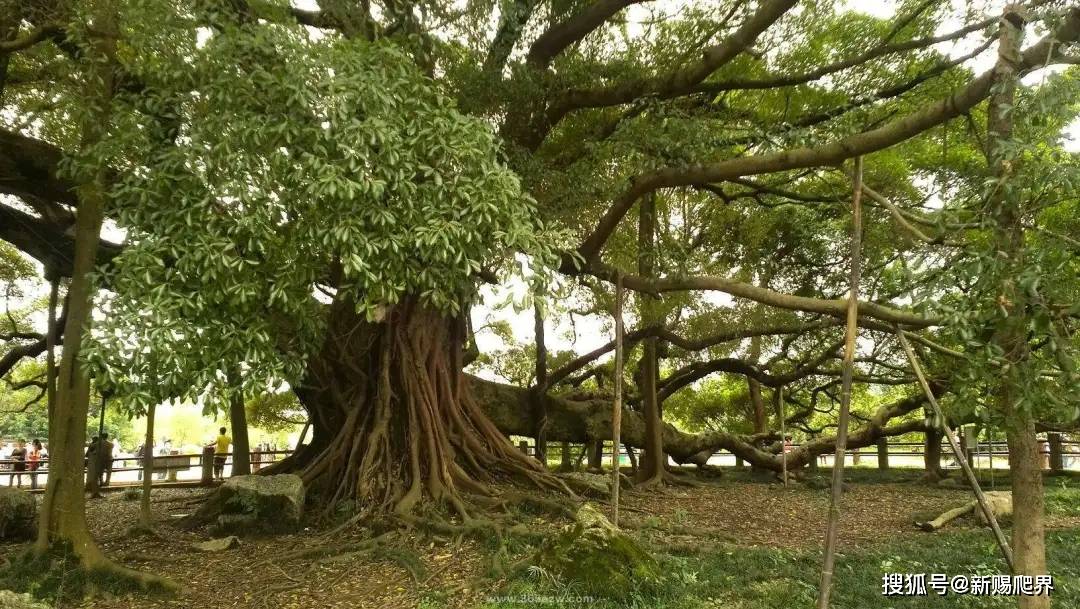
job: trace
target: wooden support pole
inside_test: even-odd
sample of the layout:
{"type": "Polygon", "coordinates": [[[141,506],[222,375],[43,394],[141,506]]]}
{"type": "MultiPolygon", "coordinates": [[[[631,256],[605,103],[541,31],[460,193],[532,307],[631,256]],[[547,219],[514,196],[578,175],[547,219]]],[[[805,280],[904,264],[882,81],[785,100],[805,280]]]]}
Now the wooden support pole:
{"type": "Polygon", "coordinates": [[[850,249],[851,266],[849,278],[849,294],[846,320],[844,357],[842,365],[840,410],[836,438],[835,456],[832,475],[831,494],[822,570],[817,603],[818,609],[828,609],[835,561],[835,553],[839,527],[844,467],[854,368],[854,361],[858,323],[858,295],[861,272],[861,244],[862,222],[861,205],[863,162],[861,157],[856,157],[853,182],[852,211],[853,222],[850,249]]]}
{"type": "Polygon", "coordinates": [[[622,304],[623,296],[622,277],[619,273],[616,277],[614,314],[615,320],[615,361],[614,384],[614,399],[612,417],[612,453],[613,457],[611,498],[612,504],[612,523],[618,527],[620,488],[621,484],[619,462],[621,437],[622,399],[623,371],[623,325],[622,304]]]}
{"type": "Polygon", "coordinates": [[[965,457],[953,432],[950,428],[927,380],[913,350],[901,331],[897,327],[897,337],[936,416],[955,456],[963,471],[965,476],[975,495],[981,509],[992,529],[997,543],[1011,572],[1015,570],[1012,551],[986,498],[979,485],[974,473],[965,457]]]}

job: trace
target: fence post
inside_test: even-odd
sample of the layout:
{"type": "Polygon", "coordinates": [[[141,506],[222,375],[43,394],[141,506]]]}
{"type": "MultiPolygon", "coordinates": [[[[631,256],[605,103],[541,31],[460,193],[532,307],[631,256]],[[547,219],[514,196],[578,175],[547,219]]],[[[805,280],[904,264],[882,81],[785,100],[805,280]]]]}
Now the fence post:
{"type": "Polygon", "coordinates": [[[524,440],[520,440],[518,444],[519,449],[523,454],[528,455],[529,453],[528,446],[528,442],[524,440]]]}
{"type": "Polygon", "coordinates": [[[206,485],[211,485],[213,478],[213,470],[214,450],[214,446],[204,446],[202,450],[201,463],[201,484],[206,485]]]}
{"type": "Polygon", "coordinates": [[[1056,432],[1050,432],[1048,436],[1050,455],[1049,459],[1050,463],[1050,468],[1052,472],[1058,473],[1064,471],[1063,446],[1061,434],[1056,432]]]}
{"type": "Polygon", "coordinates": [[[889,470],[888,449],[888,438],[883,436],[877,440],[877,456],[878,468],[881,470],[889,470]]]}

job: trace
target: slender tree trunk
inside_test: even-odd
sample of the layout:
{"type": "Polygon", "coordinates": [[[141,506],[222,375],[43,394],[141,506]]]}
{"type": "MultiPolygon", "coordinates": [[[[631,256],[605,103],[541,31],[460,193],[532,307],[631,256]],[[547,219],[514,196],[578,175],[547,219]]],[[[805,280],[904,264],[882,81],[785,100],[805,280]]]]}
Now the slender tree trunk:
{"type": "Polygon", "coordinates": [[[57,319],[57,311],[60,277],[54,276],[50,283],[48,322],[46,337],[46,348],[47,352],[46,367],[46,376],[47,408],[49,427],[51,431],[54,421],[54,413],[56,402],[56,362],[55,353],[57,339],[59,335],[57,319]]]}
{"type": "MultiPolygon", "coordinates": [[[[662,483],[666,470],[667,457],[663,450],[662,423],[657,393],[657,341],[655,337],[649,337],[642,340],[643,352],[640,364],[641,390],[646,432],[644,452],[641,457],[638,474],[642,484],[662,483]]],[[[653,276],[655,263],[655,230],[656,220],[655,197],[651,195],[640,200],[638,269],[640,276],[648,278],[653,276]]],[[[656,322],[655,305],[650,296],[642,296],[640,309],[642,321],[647,324],[656,322]]]]}
{"type": "Polygon", "coordinates": [[[544,323],[541,304],[537,302],[534,306],[534,326],[536,346],[535,376],[536,380],[533,390],[533,421],[536,450],[536,458],[546,466],[547,460],[547,447],[546,432],[547,424],[546,401],[544,397],[547,391],[547,351],[546,347],[544,323]]]}
{"type": "MultiPolygon", "coordinates": [[[[619,517],[619,497],[621,485],[620,451],[621,441],[621,421],[623,405],[622,393],[623,380],[623,292],[621,274],[616,278],[614,315],[615,319],[615,386],[612,416],[612,483],[611,490],[612,512],[612,522],[617,528],[619,517]]],[[[653,398],[655,401],[655,382],[652,383],[653,398]]]]}
{"type": "MultiPolygon", "coordinates": [[[[105,202],[104,174],[100,172],[86,178],[78,190],[79,204],[75,227],[75,246],[64,336],[65,345],[59,368],[56,403],[50,427],[50,458],[46,490],[40,513],[36,552],[43,555],[54,543],[68,544],[86,569],[106,568],[112,564],[103,554],[89,533],[85,513],[84,480],[84,450],[90,394],[90,380],[79,357],[82,339],[91,322],[93,290],[89,279],[96,259],[105,202]]],[[[99,140],[107,117],[106,107],[112,94],[113,72],[108,59],[115,49],[115,37],[104,36],[97,40],[92,51],[95,61],[87,80],[85,96],[87,103],[102,105],[96,112],[88,112],[82,126],[82,144],[85,149],[99,140]]],[[[110,15],[100,15],[94,24],[100,32],[115,30],[115,19],[110,15]]]]}
{"type": "Polygon", "coordinates": [[[560,443],[561,455],[560,465],[559,466],[558,471],[563,472],[569,472],[575,470],[573,457],[570,443],[565,441],[560,443]]]}
{"type": "Polygon", "coordinates": [[[817,605],[818,609],[827,609],[829,605],[834,569],[835,553],[840,523],[840,502],[842,495],[843,477],[854,367],[854,359],[858,326],[858,299],[861,270],[861,251],[862,219],[860,206],[862,190],[862,157],[856,157],[853,190],[853,224],[850,248],[851,268],[845,336],[845,347],[841,380],[842,387],[836,441],[835,459],[831,485],[831,493],[820,586],[817,605]]]}
{"type": "Polygon", "coordinates": [[[587,469],[594,472],[602,470],[603,448],[603,440],[592,440],[587,446],[587,469]]]}
{"type": "Polygon", "coordinates": [[[154,429],[156,410],[156,404],[151,401],[146,414],[146,428],[144,438],[144,445],[141,465],[143,470],[142,489],[140,504],[139,524],[141,528],[148,530],[152,528],[151,496],[155,439],[154,434],[154,429]]]}
{"type": "Polygon", "coordinates": [[[229,384],[233,390],[230,396],[230,419],[233,450],[233,459],[231,473],[234,476],[251,474],[249,437],[244,398],[242,388],[242,373],[238,367],[232,366],[227,372],[229,384]]]}
{"type": "MultiPolygon", "coordinates": [[[[1007,183],[1013,171],[1007,150],[1012,136],[1016,85],[1018,77],[1017,68],[1024,23],[1019,9],[1011,4],[999,25],[999,53],[995,71],[996,88],[990,99],[988,110],[987,156],[996,182],[990,198],[990,207],[995,217],[995,246],[1004,263],[999,303],[1008,313],[995,327],[994,342],[1001,349],[1004,359],[1011,364],[1003,373],[997,389],[996,403],[1003,417],[1008,446],[1013,499],[1013,535],[1012,544],[1017,574],[1033,576],[1046,574],[1044,519],[1044,495],[1039,447],[1030,406],[1021,405],[1022,380],[1018,372],[1030,355],[1027,336],[1026,294],[1017,287],[1017,275],[1024,267],[1024,234],[1021,204],[1007,183]]],[[[1045,596],[1019,596],[1020,609],[1047,609],[1051,598],[1045,596]]]]}

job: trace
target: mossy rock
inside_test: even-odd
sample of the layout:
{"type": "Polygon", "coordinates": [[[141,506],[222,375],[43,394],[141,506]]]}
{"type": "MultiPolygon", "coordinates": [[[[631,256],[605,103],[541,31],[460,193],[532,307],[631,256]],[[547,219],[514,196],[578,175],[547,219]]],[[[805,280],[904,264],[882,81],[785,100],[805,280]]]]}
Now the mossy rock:
{"type": "Polygon", "coordinates": [[[209,524],[215,524],[214,533],[218,535],[272,534],[294,531],[299,528],[303,514],[305,491],[302,480],[297,475],[285,474],[269,476],[249,475],[230,478],[193,514],[181,520],[180,525],[187,528],[194,528],[209,524]]]}
{"type": "Polygon", "coordinates": [[[618,598],[623,597],[635,590],[654,585],[661,580],[661,569],[656,560],[634,539],[616,527],[592,504],[586,503],[577,511],[575,523],[567,527],[558,535],[545,542],[535,556],[534,563],[564,581],[577,583],[587,594],[618,598]]]}
{"type": "Polygon", "coordinates": [[[0,608],[7,609],[49,609],[49,606],[34,599],[28,594],[20,594],[7,590],[0,590],[0,608]]]}
{"type": "Polygon", "coordinates": [[[27,492],[18,489],[7,487],[0,487],[0,540],[22,540],[30,538],[35,534],[37,511],[37,504],[34,496],[27,492]]]}

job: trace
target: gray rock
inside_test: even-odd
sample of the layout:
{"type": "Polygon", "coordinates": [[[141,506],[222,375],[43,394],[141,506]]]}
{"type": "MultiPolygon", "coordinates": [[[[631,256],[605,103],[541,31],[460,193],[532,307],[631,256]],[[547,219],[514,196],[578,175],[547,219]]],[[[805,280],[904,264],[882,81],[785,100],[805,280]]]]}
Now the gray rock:
{"type": "Polygon", "coordinates": [[[35,532],[37,509],[36,499],[30,493],[10,487],[0,487],[0,540],[22,540],[33,536],[35,532]]]}
{"type": "Polygon", "coordinates": [[[212,539],[205,542],[192,544],[195,549],[204,552],[219,552],[231,549],[240,545],[240,539],[236,536],[228,536],[228,537],[212,539]]]}
{"type": "Polygon", "coordinates": [[[230,478],[193,514],[181,519],[180,526],[190,528],[213,524],[213,533],[218,536],[241,534],[276,533],[298,530],[303,515],[305,496],[305,490],[301,479],[297,475],[285,474],[270,476],[249,475],[230,478]]]}
{"type": "Polygon", "coordinates": [[[51,609],[45,604],[37,601],[27,594],[18,594],[9,590],[0,590],[0,608],[7,609],[51,609]]]}

